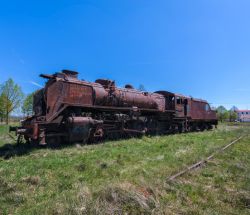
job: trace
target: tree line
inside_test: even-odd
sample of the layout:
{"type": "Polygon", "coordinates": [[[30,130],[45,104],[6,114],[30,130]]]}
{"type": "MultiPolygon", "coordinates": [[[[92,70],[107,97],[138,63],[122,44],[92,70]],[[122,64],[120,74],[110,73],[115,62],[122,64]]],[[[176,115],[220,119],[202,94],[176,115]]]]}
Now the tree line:
{"type": "Polygon", "coordinates": [[[25,96],[23,92],[21,87],[17,84],[10,78],[5,82],[1,84],[0,85],[0,122],[6,121],[4,122],[9,125],[10,118],[10,114],[14,112],[19,110],[20,111],[26,116],[31,115],[33,111],[32,112],[33,100],[33,93],[25,96]]]}
{"type": "Polygon", "coordinates": [[[217,116],[219,121],[224,122],[222,121],[226,121],[235,122],[233,121],[237,120],[237,115],[236,110],[237,112],[238,108],[234,106],[229,110],[227,110],[224,106],[220,106],[216,108],[217,116]]]}

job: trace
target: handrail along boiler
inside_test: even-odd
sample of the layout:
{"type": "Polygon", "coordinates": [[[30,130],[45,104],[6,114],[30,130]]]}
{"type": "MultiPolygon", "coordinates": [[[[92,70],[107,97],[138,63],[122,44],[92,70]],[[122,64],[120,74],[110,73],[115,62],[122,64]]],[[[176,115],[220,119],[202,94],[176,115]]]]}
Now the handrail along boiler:
{"type": "Polygon", "coordinates": [[[37,142],[43,145],[47,143],[56,143],[66,139],[69,142],[90,142],[97,141],[106,137],[114,138],[131,135],[142,134],[165,134],[177,131],[181,132],[195,130],[212,129],[213,125],[217,125],[217,121],[216,114],[205,100],[200,100],[166,91],[158,91],[154,93],[138,91],[128,84],[123,88],[116,87],[115,82],[107,79],[99,79],[94,82],[89,82],[78,79],[78,73],[70,70],[61,70],[63,71],[52,75],[39,75],[48,80],[43,88],[34,93],[33,106],[34,115],[23,120],[20,127],[10,128],[11,132],[15,130],[19,137],[17,142],[21,142],[23,138],[27,141],[37,142]]]}

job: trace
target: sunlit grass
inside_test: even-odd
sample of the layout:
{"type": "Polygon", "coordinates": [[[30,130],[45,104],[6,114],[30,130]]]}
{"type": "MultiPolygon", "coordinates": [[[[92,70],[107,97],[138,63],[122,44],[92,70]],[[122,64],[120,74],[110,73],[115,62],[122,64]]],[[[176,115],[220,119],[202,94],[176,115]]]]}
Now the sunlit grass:
{"type": "MultiPolygon", "coordinates": [[[[98,214],[123,213],[127,212],[131,214],[160,213],[193,213],[194,211],[218,214],[225,213],[246,213],[250,211],[242,204],[227,204],[220,207],[221,198],[231,198],[232,193],[219,188],[231,186],[235,193],[239,189],[245,192],[249,189],[249,171],[250,155],[249,137],[245,137],[240,143],[227,150],[224,154],[219,156],[205,168],[185,176],[178,180],[178,183],[170,184],[166,182],[167,177],[194,162],[207,156],[216,149],[230,142],[240,135],[249,132],[249,127],[236,125],[229,126],[221,125],[218,130],[174,135],[136,138],[117,141],[107,141],[103,144],[78,146],[74,145],[55,149],[47,148],[35,148],[27,150],[27,147],[19,148],[15,147],[13,141],[5,133],[8,129],[0,125],[0,213],[29,214],[98,214]],[[239,172],[238,168],[242,168],[242,176],[238,179],[239,172]]],[[[235,194],[236,202],[240,201],[247,202],[248,196],[235,194]]]]}

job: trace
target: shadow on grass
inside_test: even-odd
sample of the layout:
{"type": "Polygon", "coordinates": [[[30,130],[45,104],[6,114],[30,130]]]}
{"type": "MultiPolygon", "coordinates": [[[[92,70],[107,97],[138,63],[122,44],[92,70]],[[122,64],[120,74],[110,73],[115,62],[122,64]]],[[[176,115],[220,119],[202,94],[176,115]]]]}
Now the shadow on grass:
{"type": "Polygon", "coordinates": [[[10,159],[12,157],[17,156],[21,156],[26,155],[33,151],[41,149],[46,149],[58,150],[69,147],[72,147],[72,144],[70,144],[62,143],[53,145],[49,144],[45,146],[43,146],[33,143],[27,143],[19,144],[7,143],[0,147],[0,158],[6,159],[10,159]]]}
{"type": "Polygon", "coordinates": [[[74,142],[76,143],[62,142],[54,143],[49,144],[49,143],[43,146],[36,143],[23,143],[21,144],[7,143],[1,146],[0,147],[0,158],[6,159],[10,159],[12,157],[17,156],[21,156],[26,155],[36,150],[43,149],[60,150],[66,148],[81,146],[86,145],[84,146],[89,145],[105,143],[107,141],[115,141],[133,138],[141,138],[141,136],[122,136],[124,137],[109,138],[105,138],[105,139],[87,143],[80,143],[74,142]]]}
{"type": "MultiPolygon", "coordinates": [[[[107,141],[113,141],[124,140],[134,138],[142,138],[144,135],[139,134],[135,135],[131,135],[127,134],[125,135],[121,135],[109,137],[105,137],[105,138],[101,140],[93,141],[86,143],[74,143],[64,142],[51,144],[47,144],[44,146],[40,145],[36,143],[28,143],[18,144],[8,143],[0,147],[0,158],[8,159],[15,156],[22,156],[28,154],[34,150],[45,149],[59,150],[65,148],[73,147],[77,145],[88,145],[104,143],[107,141]]],[[[157,133],[157,134],[145,135],[151,137],[156,136],[170,135],[176,133],[174,132],[171,132],[162,134],[157,133]]]]}

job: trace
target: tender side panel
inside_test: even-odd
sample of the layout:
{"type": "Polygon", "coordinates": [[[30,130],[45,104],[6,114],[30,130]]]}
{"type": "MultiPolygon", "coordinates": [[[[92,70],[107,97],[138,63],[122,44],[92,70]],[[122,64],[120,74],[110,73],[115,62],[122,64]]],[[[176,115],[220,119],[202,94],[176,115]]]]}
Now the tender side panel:
{"type": "Polygon", "coordinates": [[[66,103],[72,104],[85,106],[86,105],[92,105],[93,103],[93,90],[91,86],[82,85],[75,83],[64,83],[66,90],[65,88],[65,92],[63,102],[66,103]]]}
{"type": "Polygon", "coordinates": [[[47,103],[46,116],[46,120],[49,120],[59,109],[63,100],[64,90],[64,84],[61,82],[55,82],[48,86],[47,91],[47,103]]]}
{"type": "Polygon", "coordinates": [[[194,121],[195,120],[205,119],[206,116],[204,110],[205,112],[205,103],[197,101],[193,101],[192,99],[191,104],[191,117],[194,121]]]}
{"type": "Polygon", "coordinates": [[[209,105],[205,102],[197,101],[192,100],[191,103],[191,116],[192,120],[216,120],[216,116],[215,112],[211,110],[209,105]]]}
{"type": "Polygon", "coordinates": [[[50,85],[47,89],[47,110],[46,119],[48,120],[52,118],[60,111],[65,103],[68,104],[79,106],[79,105],[83,106],[87,105],[88,106],[93,104],[93,90],[91,86],[82,85],[74,83],[70,83],[59,81],[50,85]]]}

